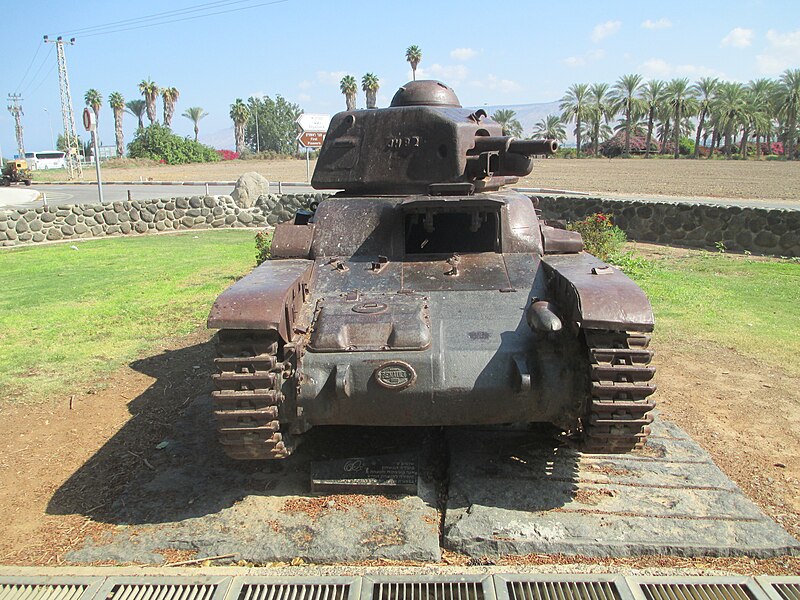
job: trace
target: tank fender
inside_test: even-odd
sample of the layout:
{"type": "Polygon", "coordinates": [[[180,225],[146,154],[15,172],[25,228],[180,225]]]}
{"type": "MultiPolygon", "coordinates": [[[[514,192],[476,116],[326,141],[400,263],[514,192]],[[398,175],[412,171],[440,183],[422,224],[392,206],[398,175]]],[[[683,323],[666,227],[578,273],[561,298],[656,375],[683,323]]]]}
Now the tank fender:
{"type": "Polygon", "coordinates": [[[545,255],[541,261],[549,280],[549,292],[561,311],[562,316],[583,328],[625,331],[652,331],[654,327],[654,318],[651,306],[643,290],[622,272],[591,255],[582,252],[577,254],[545,255]]]}
{"type": "Polygon", "coordinates": [[[295,320],[308,294],[308,284],[311,277],[314,262],[310,260],[296,259],[267,260],[249,274],[235,283],[220,295],[213,305],[208,320],[208,327],[215,329],[237,329],[276,330],[286,343],[292,339],[295,320]]]}

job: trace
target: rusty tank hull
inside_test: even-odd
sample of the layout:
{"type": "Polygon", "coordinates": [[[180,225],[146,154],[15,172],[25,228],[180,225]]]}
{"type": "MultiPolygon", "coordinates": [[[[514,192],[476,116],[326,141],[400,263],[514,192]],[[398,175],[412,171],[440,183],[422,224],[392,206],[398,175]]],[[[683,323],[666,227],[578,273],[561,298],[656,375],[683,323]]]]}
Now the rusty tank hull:
{"type": "Polygon", "coordinates": [[[648,336],[655,324],[649,302],[642,291],[622,272],[583,252],[580,235],[541,222],[531,198],[501,187],[530,169],[530,155],[554,150],[553,141],[521,142],[502,136],[499,126],[483,116],[455,106],[438,82],[417,82],[387,109],[342,113],[333,119],[313,181],[319,187],[341,187],[346,190],[321,202],[314,213],[276,226],[271,258],[219,296],[209,318],[209,326],[220,330],[214,400],[220,441],[233,459],[285,458],[308,429],[317,425],[467,425],[549,421],[580,441],[587,450],[617,452],[642,447],[649,432],[654,387],[648,336]],[[442,163],[422,170],[417,166],[438,156],[442,163]],[[370,140],[385,152],[365,153],[370,140]]]}

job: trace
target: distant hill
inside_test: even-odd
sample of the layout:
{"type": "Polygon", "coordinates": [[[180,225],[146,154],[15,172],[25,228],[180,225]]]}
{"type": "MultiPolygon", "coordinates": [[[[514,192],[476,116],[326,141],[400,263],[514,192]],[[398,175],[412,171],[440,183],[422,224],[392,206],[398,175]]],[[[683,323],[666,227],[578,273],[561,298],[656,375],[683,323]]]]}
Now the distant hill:
{"type": "MultiPolygon", "coordinates": [[[[552,102],[512,105],[499,105],[475,107],[468,107],[473,109],[482,108],[490,115],[500,109],[508,109],[513,110],[523,127],[524,135],[528,138],[532,133],[535,123],[552,114],[560,114],[557,101],[552,102]]],[[[215,132],[199,135],[199,141],[218,149],[227,149],[231,150],[235,149],[234,130],[232,126],[215,132]]],[[[565,127],[568,133],[566,146],[575,146],[575,138],[572,132],[573,126],[569,125],[565,127]]]]}
{"type": "Polygon", "coordinates": [[[231,125],[231,127],[206,134],[199,134],[199,141],[214,148],[218,149],[235,150],[235,144],[234,129],[231,125]]]}

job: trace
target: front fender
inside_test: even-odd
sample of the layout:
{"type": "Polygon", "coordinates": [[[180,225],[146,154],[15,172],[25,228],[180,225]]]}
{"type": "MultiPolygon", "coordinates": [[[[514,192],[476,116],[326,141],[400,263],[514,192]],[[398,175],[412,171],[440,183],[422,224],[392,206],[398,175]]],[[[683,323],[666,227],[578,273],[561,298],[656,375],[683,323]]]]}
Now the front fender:
{"type": "Polygon", "coordinates": [[[289,342],[292,337],[294,322],[306,297],[314,263],[310,260],[294,259],[285,260],[267,260],[249,274],[235,283],[220,295],[213,305],[208,320],[208,327],[215,329],[237,329],[276,330],[284,341],[289,342]]]}

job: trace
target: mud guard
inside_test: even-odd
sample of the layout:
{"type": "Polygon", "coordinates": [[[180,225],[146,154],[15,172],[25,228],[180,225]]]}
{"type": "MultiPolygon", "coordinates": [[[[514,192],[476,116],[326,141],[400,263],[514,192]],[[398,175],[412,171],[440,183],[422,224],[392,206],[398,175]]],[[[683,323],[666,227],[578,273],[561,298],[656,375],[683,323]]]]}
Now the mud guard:
{"type": "Polygon", "coordinates": [[[541,260],[550,281],[550,286],[556,303],[564,312],[563,316],[584,328],[651,332],[654,327],[654,317],[651,306],[644,292],[629,278],[619,270],[588,254],[582,252],[577,254],[545,255],[541,260]]]}
{"type": "Polygon", "coordinates": [[[290,341],[293,335],[294,322],[307,295],[307,288],[314,262],[310,260],[291,259],[287,260],[268,260],[230,287],[218,297],[211,310],[208,320],[208,327],[215,329],[229,329],[276,330],[285,342],[290,341]]]}

